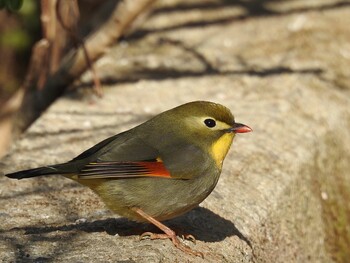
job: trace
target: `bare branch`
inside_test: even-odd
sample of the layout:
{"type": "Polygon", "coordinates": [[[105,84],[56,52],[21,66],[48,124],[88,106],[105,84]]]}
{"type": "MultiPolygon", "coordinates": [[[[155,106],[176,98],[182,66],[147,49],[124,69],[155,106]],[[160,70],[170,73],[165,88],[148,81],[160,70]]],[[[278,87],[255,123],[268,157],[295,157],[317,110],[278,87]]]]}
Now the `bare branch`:
{"type": "Polygon", "coordinates": [[[85,48],[81,46],[70,51],[63,59],[59,68],[56,73],[48,77],[47,81],[44,87],[39,93],[31,92],[26,92],[15,126],[20,132],[25,130],[55,99],[61,95],[70,84],[89,68],[89,64],[86,58],[86,51],[89,55],[90,61],[95,61],[103,55],[108,49],[114,43],[127,31],[138,16],[149,9],[156,0],[141,0],[137,1],[130,0],[126,1],[122,1],[115,9],[110,17],[100,28],[100,29],[88,37],[85,41],[85,48]]]}
{"type": "Polygon", "coordinates": [[[66,10],[71,12],[70,16],[74,16],[78,18],[79,16],[79,9],[76,1],[73,1],[74,4],[69,5],[70,9],[67,8],[67,4],[61,4],[63,3],[67,3],[67,2],[59,0],[58,1],[56,7],[56,12],[58,20],[63,29],[67,32],[73,41],[76,48],[78,48],[80,45],[84,52],[84,56],[87,63],[88,67],[91,71],[93,75],[94,85],[96,94],[101,97],[102,95],[102,90],[100,81],[96,71],[90,58],[83,39],[80,38],[77,32],[77,28],[76,23],[74,24],[73,25],[72,21],[67,19],[67,17],[62,17],[61,11],[64,5],[66,10]],[[66,21],[64,21],[64,18],[66,18],[66,21]]]}

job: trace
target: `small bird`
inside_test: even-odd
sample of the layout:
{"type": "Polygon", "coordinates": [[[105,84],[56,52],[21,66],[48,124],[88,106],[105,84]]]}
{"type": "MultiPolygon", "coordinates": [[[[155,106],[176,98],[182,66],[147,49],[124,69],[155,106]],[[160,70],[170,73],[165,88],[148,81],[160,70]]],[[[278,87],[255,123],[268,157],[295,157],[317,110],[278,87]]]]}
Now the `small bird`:
{"type": "Polygon", "coordinates": [[[197,206],[211,193],[218,181],[221,172],[224,159],[230,147],[236,133],[244,133],[252,131],[247,125],[235,122],[234,117],[228,108],[216,103],[204,101],[193,101],[164,112],[129,130],[105,139],[68,162],[11,173],[5,176],[11,178],[20,179],[48,175],[62,175],[90,188],[100,197],[109,209],[122,216],[135,221],[150,222],[162,230],[165,234],[158,234],[147,232],[140,236],[152,239],[171,239],[173,244],[182,251],[198,256],[204,256],[201,252],[196,251],[180,242],[174,231],[159,221],[173,218],[187,212],[197,206]]]}

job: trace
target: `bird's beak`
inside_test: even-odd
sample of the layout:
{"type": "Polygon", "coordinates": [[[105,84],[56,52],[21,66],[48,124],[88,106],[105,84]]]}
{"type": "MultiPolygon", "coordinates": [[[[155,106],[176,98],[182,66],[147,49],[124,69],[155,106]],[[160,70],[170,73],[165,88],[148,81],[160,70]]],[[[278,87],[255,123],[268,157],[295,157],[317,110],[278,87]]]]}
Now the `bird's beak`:
{"type": "Polygon", "coordinates": [[[240,133],[244,133],[251,132],[252,130],[251,128],[246,125],[239,123],[234,123],[231,128],[228,129],[229,132],[240,133]]]}

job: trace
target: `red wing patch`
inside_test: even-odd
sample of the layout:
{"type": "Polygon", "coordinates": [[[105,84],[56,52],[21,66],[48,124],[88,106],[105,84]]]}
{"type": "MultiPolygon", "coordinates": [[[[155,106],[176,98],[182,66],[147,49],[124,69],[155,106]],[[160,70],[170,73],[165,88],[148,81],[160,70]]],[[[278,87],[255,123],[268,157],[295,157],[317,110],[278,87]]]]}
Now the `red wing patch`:
{"type": "Polygon", "coordinates": [[[90,163],[85,166],[81,171],[78,176],[81,179],[96,179],[113,178],[117,179],[124,178],[147,177],[154,177],[171,178],[170,173],[166,168],[162,162],[156,161],[147,161],[143,162],[104,162],[90,163]]]}

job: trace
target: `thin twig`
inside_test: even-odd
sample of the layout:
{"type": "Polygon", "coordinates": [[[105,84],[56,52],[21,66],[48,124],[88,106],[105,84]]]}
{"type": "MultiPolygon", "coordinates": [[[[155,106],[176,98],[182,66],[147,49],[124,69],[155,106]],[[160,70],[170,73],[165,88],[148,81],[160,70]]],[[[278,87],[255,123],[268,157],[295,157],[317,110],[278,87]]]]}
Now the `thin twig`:
{"type": "MultiPolygon", "coordinates": [[[[56,4],[56,12],[58,20],[63,29],[67,32],[73,41],[77,49],[80,45],[81,46],[83,50],[85,59],[89,69],[91,70],[93,77],[94,85],[94,89],[97,96],[102,97],[103,93],[100,80],[93,64],[91,60],[87,50],[83,39],[79,36],[77,32],[76,27],[73,28],[72,25],[66,25],[63,20],[62,15],[60,11],[60,6],[61,0],[58,0],[56,4]]],[[[72,9],[74,10],[73,13],[78,13],[79,9],[76,1],[74,1],[70,7],[74,6],[72,9]]]]}

